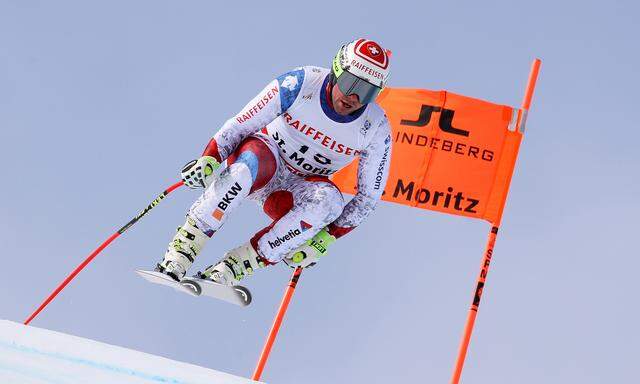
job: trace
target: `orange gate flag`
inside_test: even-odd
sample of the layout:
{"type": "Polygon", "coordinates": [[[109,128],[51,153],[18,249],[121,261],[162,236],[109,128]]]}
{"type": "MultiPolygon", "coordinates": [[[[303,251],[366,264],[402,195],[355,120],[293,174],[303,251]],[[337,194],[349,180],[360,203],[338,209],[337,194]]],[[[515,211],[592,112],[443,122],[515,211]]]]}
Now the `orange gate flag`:
{"type": "MultiPolygon", "coordinates": [[[[376,100],[385,111],[392,128],[392,157],[389,177],[382,199],[391,202],[458,215],[484,219],[499,226],[522,135],[517,128],[520,110],[504,105],[495,104],[445,91],[434,91],[418,89],[386,88],[376,100]]],[[[355,193],[357,189],[357,162],[333,175],[332,179],[344,193],[355,193]]]]}

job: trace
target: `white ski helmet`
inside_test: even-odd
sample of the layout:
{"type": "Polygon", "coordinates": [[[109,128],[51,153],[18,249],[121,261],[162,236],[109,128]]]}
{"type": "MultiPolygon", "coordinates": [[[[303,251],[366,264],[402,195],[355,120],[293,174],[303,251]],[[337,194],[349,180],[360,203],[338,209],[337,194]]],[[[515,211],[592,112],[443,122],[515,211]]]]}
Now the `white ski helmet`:
{"type": "Polygon", "coordinates": [[[332,66],[333,81],[345,95],[357,94],[362,105],[373,101],[384,87],[389,77],[389,60],[390,52],[387,51],[374,41],[362,38],[353,41],[342,46],[334,58],[332,66]]]}

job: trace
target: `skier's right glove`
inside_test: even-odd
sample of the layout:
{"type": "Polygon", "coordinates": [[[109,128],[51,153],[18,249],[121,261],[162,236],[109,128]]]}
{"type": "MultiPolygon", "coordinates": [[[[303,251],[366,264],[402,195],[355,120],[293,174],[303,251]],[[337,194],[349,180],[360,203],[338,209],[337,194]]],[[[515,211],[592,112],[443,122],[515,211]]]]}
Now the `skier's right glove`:
{"type": "Polygon", "coordinates": [[[193,160],[186,164],[181,171],[182,179],[185,185],[192,189],[203,188],[207,188],[213,181],[215,171],[220,167],[220,163],[212,156],[203,156],[196,160],[193,160]]]}

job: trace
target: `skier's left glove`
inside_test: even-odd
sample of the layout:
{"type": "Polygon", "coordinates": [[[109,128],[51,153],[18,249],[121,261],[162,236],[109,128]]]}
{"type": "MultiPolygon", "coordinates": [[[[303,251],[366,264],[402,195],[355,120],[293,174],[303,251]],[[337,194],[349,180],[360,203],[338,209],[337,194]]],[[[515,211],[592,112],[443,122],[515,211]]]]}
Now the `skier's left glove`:
{"type": "Polygon", "coordinates": [[[193,160],[186,164],[181,171],[182,179],[185,185],[192,189],[203,188],[207,188],[212,183],[214,172],[220,167],[220,163],[212,156],[203,156],[198,159],[193,160]]]}
{"type": "Polygon", "coordinates": [[[328,232],[325,227],[311,239],[307,241],[302,245],[285,256],[283,260],[289,267],[294,268],[302,267],[303,268],[307,268],[315,265],[319,258],[327,254],[327,250],[328,246],[335,242],[336,238],[328,232]]]}

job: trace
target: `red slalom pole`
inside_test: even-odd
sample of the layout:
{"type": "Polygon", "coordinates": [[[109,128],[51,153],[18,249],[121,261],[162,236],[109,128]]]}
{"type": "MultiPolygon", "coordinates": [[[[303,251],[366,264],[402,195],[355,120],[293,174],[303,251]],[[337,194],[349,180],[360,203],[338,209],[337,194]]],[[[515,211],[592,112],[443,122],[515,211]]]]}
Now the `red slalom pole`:
{"type": "Polygon", "coordinates": [[[291,278],[282,301],[279,308],[266,342],[261,353],[259,360],[251,380],[259,381],[269,356],[271,350],[289,304],[298,282],[300,276],[302,272],[302,268],[298,266],[295,270],[291,278]]]}
{"type": "MultiPolygon", "coordinates": [[[[450,384],[458,384],[461,376],[469,345],[473,330],[490,265],[492,260],[493,252],[502,216],[500,216],[492,226],[487,242],[486,248],[484,253],[471,307],[469,310],[458,352],[453,374],[451,379],[450,384]]],[[[520,132],[524,132],[524,128],[538,76],[541,64],[540,59],[535,59],[532,64],[525,92],[521,106],[517,128],[520,132]]]]}
{"type": "Polygon", "coordinates": [[[490,265],[499,227],[493,226],[489,234],[486,247],[481,264],[481,269],[476,286],[472,305],[469,311],[462,339],[460,343],[458,355],[455,365],[454,372],[450,382],[452,384],[458,384],[459,382],[469,345],[482,295],[490,265]]]}
{"type": "Polygon", "coordinates": [[[103,250],[114,240],[132,226],[152,209],[156,206],[171,192],[183,185],[183,181],[181,181],[174,184],[167,189],[154,200],[142,211],[125,225],[112,235],[96,249],[79,265],[69,274],[66,278],[42,303],[25,321],[23,325],[28,325],[78,274],[103,250]]]}

